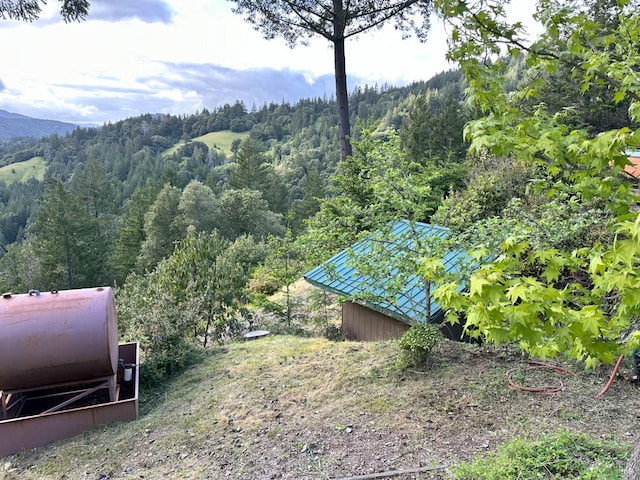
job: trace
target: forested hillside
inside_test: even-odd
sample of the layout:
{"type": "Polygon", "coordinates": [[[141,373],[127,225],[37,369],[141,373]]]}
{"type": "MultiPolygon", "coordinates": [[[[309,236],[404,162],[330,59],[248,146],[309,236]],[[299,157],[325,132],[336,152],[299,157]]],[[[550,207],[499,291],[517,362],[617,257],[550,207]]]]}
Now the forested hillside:
{"type": "MultiPolygon", "coordinates": [[[[292,290],[300,275],[343,249],[346,269],[365,287],[348,298],[381,310],[401,303],[408,281],[417,282],[425,314],[412,323],[397,345],[407,354],[402,365],[423,368],[441,333],[429,313],[434,301],[452,324],[460,323],[465,337],[496,345],[507,344],[522,358],[566,358],[587,369],[615,363],[607,391],[623,358],[633,358],[636,372],[640,366],[640,230],[638,179],[627,171],[630,153],[640,151],[640,19],[637,0],[582,2],[555,0],[539,2],[535,17],[546,30],[533,42],[528,42],[520,24],[510,25],[500,2],[441,2],[439,13],[452,30],[447,58],[461,68],[403,88],[363,86],[349,95],[351,135],[346,142],[343,109],[339,129],[334,100],[318,98],[249,108],[240,102],[182,116],[149,114],[94,128],[77,128],[68,135],[17,141],[0,150],[0,289],[17,292],[114,284],[118,305],[118,327],[122,340],[140,340],[145,383],[158,384],[190,363],[211,344],[228,342],[250,328],[306,335],[311,330],[339,340],[342,333],[327,321],[328,296],[312,291],[299,311],[292,290]],[[425,237],[419,221],[445,227],[425,237]]],[[[637,441],[626,478],[638,478],[640,445],[637,441]]],[[[327,266],[327,279],[337,273],[327,266]]]]}
{"type": "MultiPolygon", "coordinates": [[[[187,116],[145,115],[94,128],[77,128],[66,136],[53,135],[37,140],[22,139],[0,149],[0,172],[8,172],[35,158],[43,157],[46,167],[45,181],[21,176],[22,181],[12,181],[10,175],[0,176],[0,253],[19,250],[37,237],[39,242],[59,243],[57,238],[48,239],[37,223],[38,212],[42,216],[50,202],[64,199],[65,208],[74,210],[60,211],[60,220],[80,222],[76,227],[96,228],[101,234],[89,241],[81,241],[85,247],[100,251],[100,262],[96,259],[79,268],[87,281],[110,284],[129,273],[112,255],[125,225],[143,197],[150,205],[165,184],[182,191],[193,181],[202,182],[216,197],[230,190],[247,189],[260,192],[260,202],[268,201],[268,212],[283,215],[293,209],[296,226],[316,211],[318,198],[328,194],[328,180],[334,173],[340,155],[336,145],[337,119],[333,100],[303,99],[296,104],[271,104],[249,110],[240,102],[187,116]],[[81,225],[90,221],[97,222],[100,226],[81,225]]],[[[361,123],[380,122],[379,131],[402,128],[417,101],[445,96],[456,114],[461,108],[460,73],[448,72],[404,88],[366,88],[355,91],[351,97],[355,132],[361,123]]],[[[87,282],[60,276],[47,279],[25,278],[7,271],[5,258],[1,282],[4,289],[18,291],[32,288],[84,286],[87,282]]],[[[456,131],[447,138],[445,132],[433,146],[442,157],[456,155],[456,161],[465,158],[460,124],[451,124],[456,131]]],[[[50,260],[66,270],[62,257],[50,260]]],[[[55,227],[55,220],[50,216],[45,223],[55,227]]],[[[140,252],[129,252],[134,258],[140,252]]]]}
{"type": "Polygon", "coordinates": [[[32,118],[22,115],[0,110],[0,142],[19,137],[40,138],[52,134],[64,135],[76,128],[76,125],[70,123],[58,121],[32,118]]]}

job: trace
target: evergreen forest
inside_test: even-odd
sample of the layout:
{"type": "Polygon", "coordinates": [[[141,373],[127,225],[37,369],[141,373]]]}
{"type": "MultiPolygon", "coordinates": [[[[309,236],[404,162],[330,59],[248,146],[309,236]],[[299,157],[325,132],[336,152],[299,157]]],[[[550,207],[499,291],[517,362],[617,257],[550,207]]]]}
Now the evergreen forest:
{"type": "MultiPolygon", "coordinates": [[[[449,228],[458,248],[467,249],[481,272],[461,270],[455,279],[444,275],[439,261],[443,245],[425,245],[402,256],[402,265],[380,254],[359,265],[362,271],[424,276],[430,295],[449,312],[448,322],[465,321],[466,334],[498,343],[516,341],[525,350],[542,357],[568,354],[591,365],[616,360],[617,342],[638,306],[623,268],[635,254],[631,244],[639,227],[634,223],[635,179],[624,174],[628,152],[638,143],[635,83],[623,73],[632,60],[583,60],[593,48],[575,50],[585,43],[564,27],[573,25],[591,39],[624,37],[631,14],[613,3],[610,10],[587,9],[576,18],[560,8],[545,21],[558,23],[535,48],[522,48],[507,23],[488,28],[474,12],[467,12],[483,34],[486,49],[508,40],[515,46],[507,54],[487,63],[471,28],[469,37],[458,36],[449,54],[461,67],[404,87],[361,86],[349,94],[351,155],[341,156],[335,99],[315,98],[250,107],[239,101],[183,116],[150,114],[40,139],[15,138],[0,145],[0,289],[17,293],[109,285],[116,288],[122,336],[141,340],[148,370],[160,379],[188,362],[193,350],[230,339],[253,324],[256,305],[275,311],[285,326],[293,324],[289,288],[307,270],[395,220],[432,223],[449,228]],[[275,306],[266,296],[285,289],[285,304],[275,306]],[[585,64],[583,76],[574,73],[585,64]]],[[[442,14],[455,24],[467,17],[458,10],[442,14]]]]}
{"type": "MultiPolygon", "coordinates": [[[[0,290],[17,293],[110,285],[115,288],[121,341],[140,340],[146,383],[156,386],[194,361],[204,348],[238,338],[245,330],[262,328],[301,335],[318,326],[330,340],[342,337],[321,313],[332,300],[320,295],[304,315],[295,310],[292,288],[304,273],[347,248],[351,267],[372,281],[373,288],[355,302],[395,302],[409,277],[423,283],[429,308],[433,300],[446,312],[445,323],[461,324],[467,339],[514,347],[520,354],[539,359],[562,357],[590,369],[632,357],[637,374],[640,363],[640,223],[637,181],[629,159],[640,156],[640,20],[638,0],[575,1],[538,0],[535,17],[545,30],[535,41],[527,42],[521,25],[508,22],[502,2],[444,0],[434,5],[451,32],[447,59],[458,67],[407,86],[362,86],[348,94],[349,128],[345,128],[344,99],[312,98],[249,107],[240,101],[185,115],[151,114],[37,139],[19,136],[0,142],[0,290]],[[445,227],[445,236],[424,240],[418,233],[417,221],[445,227]],[[410,241],[393,238],[393,224],[405,220],[410,241]],[[462,252],[456,269],[445,268],[450,249],[462,252]],[[348,247],[365,238],[372,245],[363,255],[348,247]]],[[[413,324],[399,342],[417,367],[440,338],[428,315],[413,324]]],[[[640,442],[636,444],[624,479],[639,478],[640,442]]]]}
{"type": "MultiPolygon", "coordinates": [[[[325,98],[302,99],[295,104],[275,103],[249,109],[241,102],[183,116],[148,114],[95,128],[79,127],[64,136],[56,134],[39,139],[14,137],[0,145],[0,290],[15,293],[113,285],[120,296],[132,299],[150,298],[135,292],[157,289],[171,292],[165,311],[167,325],[174,325],[182,343],[185,327],[190,332],[189,347],[232,336],[241,327],[233,321],[254,296],[271,293],[299,278],[304,271],[398,213],[391,210],[355,221],[332,214],[344,227],[321,236],[307,233],[327,218],[321,204],[331,198],[355,216],[362,214],[342,201],[342,186],[371,173],[353,171],[373,160],[379,147],[391,142],[417,166],[428,193],[420,221],[427,221],[445,197],[463,188],[467,174],[466,149],[461,130],[468,117],[463,100],[462,72],[448,70],[426,81],[399,88],[389,86],[357,88],[350,96],[355,145],[362,141],[361,149],[348,162],[340,162],[335,101],[325,98]],[[175,315],[186,320],[190,327],[180,326],[175,315]]],[[[128,315],[128,302],[118,298],[121,317],[141,324],[137,314],[128,315]]],[[[371,192],[356,201],[366,208],[377,194],[371,192]]],[[[145,338],[150,334],[131,327],[131,335],[145,338]]],[[[145,310],[139,303],[130,307],[145,310]]]]}

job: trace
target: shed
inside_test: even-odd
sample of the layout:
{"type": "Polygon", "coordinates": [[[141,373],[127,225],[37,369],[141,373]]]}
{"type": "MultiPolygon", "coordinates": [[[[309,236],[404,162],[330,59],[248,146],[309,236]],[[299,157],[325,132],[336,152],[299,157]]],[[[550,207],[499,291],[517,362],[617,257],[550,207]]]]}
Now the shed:
{"type": "MultiPolygon", "coordinates": [[[[445,335],[453,339],[460,339],[463,329],[459,326],[454,327],[442,322],[445,312],[436,302],[428,301],[426,283],[423,277],[415,273],[421,257],[415,253],[415,244],[420,241],[443,245],[444,240],[449,239],[450,231],[445,227],[423,223],[400,220],[390,224],[382,231],[375,232],[303,275],[304,279],[310,284],[347,299],[342,305],[342,332],[346,339],[363,341],[386,340],[400,337],[413,323],[425,322],[428,304],[431,323],[438,324],[445,335]],[[365,274],[357,264],[357,259],[368,256],[375,244],[382,249],[382,255],[405,260],[413,255],[414,268],[408,273],[400,272],[398,268],[393,268],[377,279],[371,269],[365,274]],[[386,288],[391,283],[396,284],[391,295],[386,288]],[[398,279],[402,280],[401,288],[396,288],[398,279]],[[384,241],[375,241],[384,235],[384,241]]],[[[447,249],[440,253],[447,273],[454,273],[468,258],[466,252],[460,249],[447,249]]]]}

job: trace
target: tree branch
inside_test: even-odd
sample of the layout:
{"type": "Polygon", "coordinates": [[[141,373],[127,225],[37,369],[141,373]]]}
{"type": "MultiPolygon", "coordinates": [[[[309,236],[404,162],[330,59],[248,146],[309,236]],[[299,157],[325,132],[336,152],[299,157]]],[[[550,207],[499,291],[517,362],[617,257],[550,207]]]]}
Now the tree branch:
{"type": "MultiPolygon", "coordinates": [[[[580,61],[570,61],[572,57],[562,56],[546,50],[540,50],[526,45],[521,41],[513,37],[513,30],[508,35],[498,29],[493,27],[482,21],[478,14],[470,11],[470,14],[476,24],[489,33],[495,36],[497,42],[515,46],[526,53],[536,55],[540,57],[555,60],[569,67],[578,69],[584,73],[588,72],[580,61]]],[[[595,72],[596,78],[603,80],[609,85],[619,90],[622,86],[622,82],[602,72],[595,72]]],[[[640,101],[640,95],[626,89],[624,94],[637,101],[640,101]]],[[[595,46],[590,47],[595,50],[595,46]]]]}

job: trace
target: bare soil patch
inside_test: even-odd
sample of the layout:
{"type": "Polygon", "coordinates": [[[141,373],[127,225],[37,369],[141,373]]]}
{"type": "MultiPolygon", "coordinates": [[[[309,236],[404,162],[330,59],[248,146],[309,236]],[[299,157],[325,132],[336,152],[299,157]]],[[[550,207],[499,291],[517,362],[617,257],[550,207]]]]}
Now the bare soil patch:
{"type": "MultiPolygon", "coordinates": [[[[103,428],[57,444],[10,456],[0,463],[0,479],[108,479],[171,478],[200,479],[338,479],[379,472],[458,463],[490,451],[516,436],[532,439],[564,429],[598,438],[632,444],[638,432],[639,389],[631,379],[632,370],[625,364],[607,394],[596,398],[608,380],[612,368],[589,373],[569,364],[560,365],[576,374],[544,369],[526,372],[527,360],[512,349],[499,349],[447,341],[436,349],[430,370],[403,372],[396,367],[397,345],[393,342],[364,343],[327,341],[319,338],[274,336],[213,349],[205,359],[145,402],[140,420],[103,428]],[[521,385],[563,384],[557,392],[546,396],[510,387],[507,373],[521,385]]],[[[447,468],[435,471],[394,476],[400,480],[447,478],[447,468]]]]}

